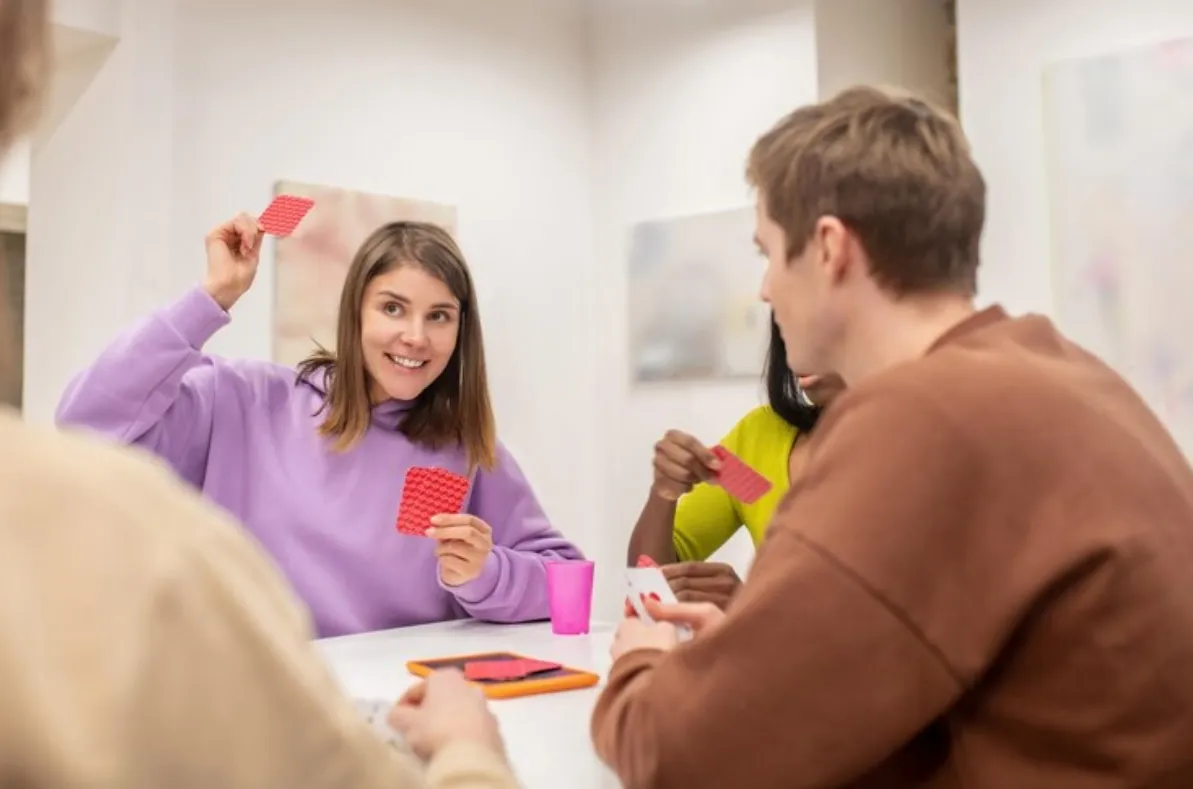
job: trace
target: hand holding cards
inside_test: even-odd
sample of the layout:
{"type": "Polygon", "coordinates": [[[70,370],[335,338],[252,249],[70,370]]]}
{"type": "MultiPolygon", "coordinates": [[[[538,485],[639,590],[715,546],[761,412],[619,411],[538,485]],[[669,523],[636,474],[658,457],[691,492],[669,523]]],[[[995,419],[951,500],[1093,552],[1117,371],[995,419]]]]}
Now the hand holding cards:
{"type": "Polygon", "coordinates": [[[723,446],[707,448],[692,436],[677,430],[671,430],[655,445],[653,493],[666,500],[675,501],[700,482],[712,482],[721,486],[732,496],[747,504],[755,502],[771,489],[772,483],[723,446]]]}
{"type": "Polygon", "coordinates": [[[479,576],[493,547],[492,529],[482,519],[462,512],[470,485],[468,478],[441,468],[412,467],[406,472],[396,525],[398,533],[411,536],[430,537],[438,541],[435,550],[439,563],[439,574],[444,584],[459,586],[479,576]]]}
{"type": "MultiPolygon", "coordinates": [[[[647,566],[626,569],[626,576],[629,588],[628,599],[638,618],[647,623],[655,623],[646,605],[647,599],[666,604],[675,604],[679,602],[660,568],[647,566]]],[[[676,626],[677,634],[681,641],[692,638],[691,628],[681,624],[676,626]]]]}

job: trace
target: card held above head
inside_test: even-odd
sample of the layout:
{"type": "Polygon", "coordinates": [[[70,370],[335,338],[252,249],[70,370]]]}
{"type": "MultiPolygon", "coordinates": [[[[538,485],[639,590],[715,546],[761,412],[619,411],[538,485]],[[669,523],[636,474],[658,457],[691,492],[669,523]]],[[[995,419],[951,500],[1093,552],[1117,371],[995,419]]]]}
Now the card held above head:
{"type": "Polygon", "coordinates": [[[291,235],[305,216],[310,211],[314,204],[313,199],[291,195],[277,195],[258,219],[267,234],[283,237],[291,235]]]}

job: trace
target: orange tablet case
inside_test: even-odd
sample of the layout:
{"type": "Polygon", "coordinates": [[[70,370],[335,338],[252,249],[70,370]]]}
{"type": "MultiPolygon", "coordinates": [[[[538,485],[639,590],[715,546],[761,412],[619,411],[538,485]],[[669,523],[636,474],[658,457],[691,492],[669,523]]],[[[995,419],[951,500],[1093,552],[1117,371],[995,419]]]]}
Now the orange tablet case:
{"type": "MultiPolygon", "coordinates": [[[[556,670],[543,672],[514,680],[477,680],[472,682],[480,687],[488,698],[495,699],[511,698],[585,688],[598,684],[601,679],[597,674],[564,666],[556,670]]],[[[423,660],[410,661],[406,665],[407,671],[416,676],[425,677],[437,670],[449,668],[455,668],[463,671],[465,664],[472,661],[493,660],[532,659],[527,656],[505,652],[492,652],[423,660]]]]}

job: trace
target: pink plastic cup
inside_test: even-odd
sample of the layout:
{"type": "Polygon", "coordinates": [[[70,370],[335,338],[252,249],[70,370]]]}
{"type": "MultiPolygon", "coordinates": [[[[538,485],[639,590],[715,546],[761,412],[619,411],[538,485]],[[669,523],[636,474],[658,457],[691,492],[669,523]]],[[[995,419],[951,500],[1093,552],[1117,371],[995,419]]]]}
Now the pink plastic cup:
{"type": "Polygon", "coordinates": [[[592,561],[547,561],[546,566],[550,616],[553,633],[561,635],[580,635],[589,633],[594,579],[594,565],[592,561]]]}

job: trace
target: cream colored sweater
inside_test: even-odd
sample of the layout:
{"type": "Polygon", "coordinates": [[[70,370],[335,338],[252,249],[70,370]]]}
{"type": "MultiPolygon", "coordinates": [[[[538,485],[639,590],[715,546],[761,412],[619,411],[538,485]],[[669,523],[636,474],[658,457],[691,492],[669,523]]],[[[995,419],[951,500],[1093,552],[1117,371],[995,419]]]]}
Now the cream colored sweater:
{"type": "Polygon", "coordinates": [[[146,456],[21,423],[11,412],[0,412],[0,785],[65,789],[80,787],[267,789],[508,789],[517,783],[501,756],[478,744],[459,742],[442,750],[428,766],[382,741],[341,693],[310,640],[309,620],[263,553],[244,533],[146,456]]]}

